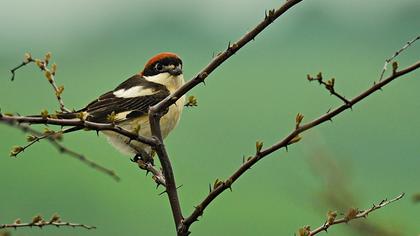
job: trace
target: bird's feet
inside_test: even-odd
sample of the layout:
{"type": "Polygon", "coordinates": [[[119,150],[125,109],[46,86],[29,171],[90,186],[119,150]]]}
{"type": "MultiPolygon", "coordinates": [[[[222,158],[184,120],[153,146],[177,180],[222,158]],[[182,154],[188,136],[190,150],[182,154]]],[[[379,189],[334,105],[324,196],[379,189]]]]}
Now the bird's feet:
{"type": "Polygon", "coordinates": [[[130,160],[135,163],[139,163],[140,162],[150,164],[153,166],[154,166],[154,160],[153,158],[154,154],[152,153],[149,154],[145,152],[144,152],[136,154],[133,158],[130,159],[130,160]]]}

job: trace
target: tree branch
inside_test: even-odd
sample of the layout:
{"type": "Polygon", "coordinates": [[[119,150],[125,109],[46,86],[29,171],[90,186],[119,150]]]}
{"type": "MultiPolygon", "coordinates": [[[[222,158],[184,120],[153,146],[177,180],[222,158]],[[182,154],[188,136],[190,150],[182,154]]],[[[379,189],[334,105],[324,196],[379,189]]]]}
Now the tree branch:
{"type": "Polygon", "coordinates": [[[66,222],[62,222],[60,218],[61,217],[56,214],[52,216],[51,220],[46,221],[40,216],[39,215],[34,217],[31,222],[27,223],[22,223],[20,219],[15,220],[15,222],[11,224],[0,224],[0,229],[10,228],[14,228],[14,229],[18,228],[29,227],[37,227],[41,228],[45,226],[52,226],[61,227],[65,226],[72,227],[79,227],[87,229],[96,229],[96,227],[83,224],[66,222]]]}
{"type": "Polygon", "coordinates": [[[182,211],[180,206],[175,179],[169,157],[164,144],[160,124],[160,119],[163,114],[156,111],[154,106],[149,109],[149,121],[152,135],[156,138],[159,142],[154,148],[157,154],[162,167],[164,177],[165,181],[166,193],[167,193],[177,231],[179,226],[183,219],[182,211]]]}
{"type": "MultiPolygon", "coordinates": [[[[114,171],[103,166],[87,158],[83,155],[72,150],[66,147],[62,144],[55,138],[51,136],[48,136],[47,139],[59,152],[63,153],[75,158],[94,169],[106,174],[112,177],[115,180],[119,182],[120,178],[114,171]]],[[[14,122],[3,122],[11,126],[15,127],[19,129],[25,133],[29,133],[35,136],[33,141],[30,142],[30,144],[34,142],[35,141],[40,140],[39,137],[46,136],[46,135],[34,129],[27,125],[21,124],[14,122]]]]}
{"type": "MultiPolygon", "coordinates": [[[[202,215],[204,210],[206,209],[211,202],[227,189],[230,189],[232,184],[250,168],[263,158],[276,151],[282,148],[287,148],[287,146],[300,140],[299,134],[314,127],[331,120],[339,114],[348,109],[379,89],[396,79],[419,68],[420,66],[420,61],[412,65],[399,71],[395,71],[392,75],[369,88],[357,96],[350,100],[348,104],[344,104],[314,120],[302,125],[297,125],[296,129],[291,132],[287,136],[277,143],[266,149],[261,150],[262,146],[257,151],[255,155],[246,159],[242,165],[226,180],[219,183],[204,199],[201,203],[197,205],[191,215],[184,219],[182,227],[188,230],[192,223],[198,220],[198,217],[202,215]]],[[[297,121],[299,124],[303,117],[297,121]]]]}
{"type": "Polygon", "coordinates": [[[405,194],[403,193],[393,199],[389,200],[382,200],[379,204],[375,205],[375,204],[370,208],[362,211],[353,208],[349,210],[345,216],[339,219],[336,219],[337,214],[334,212],[328,212],[327,217],[327,221],[321,226],[311,231],[309,226],[306,226],[298,230],[299,236],[311,236],[315,235],[324,231],[326,232],[331,226],[344,223],[348,223],[350,221],[361,218],[366,218],[370,213],[388,205],[389,204],[399,200],[403,198],[405,194]]]}

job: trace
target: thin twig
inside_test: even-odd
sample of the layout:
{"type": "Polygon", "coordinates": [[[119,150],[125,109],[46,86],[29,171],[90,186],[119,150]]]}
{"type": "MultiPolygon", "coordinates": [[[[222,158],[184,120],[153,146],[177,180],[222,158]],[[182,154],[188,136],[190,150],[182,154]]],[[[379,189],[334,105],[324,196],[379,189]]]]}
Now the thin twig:
{"type": "Polygon", "coordinates": [[[14,81],[16,72],[18,70],[22,67],[23,67],[30,63],[34,62],[34,60],[33,59],[29,57],[30,58],[25,58],[25,59],[22,63],[10,70],[10,71],[12,74],[11,81],[14,81]]]}
{"type": "Polygon", "coordinates": [[[331,95],[335,96],[346,104],[350,103],[349,102],[344,96],[340,94],[335,91],[335,78],[330,79],[325,82],[323,79],[322,73],[320,71],[315,78],[309,75],[308,73],[307,78],[310,81],[317,81],[320,85],[324,85],[325,88],[329,91],[331,95]]]}
{"type": "Polygon", "coordinates": [[[52,87],[54,91],[55,95],[56,98],[60,106],[60,110],[63,112],[71,112],[71,110],[65,107],[64,102],[61,96],[62,92],[63,92],[64,88],[63,86],[57,86],[55,79],[56,68],[56,64],[52,65],[51,69],[48,68],[49,63],[51,59],[51,54],[50,52],[46,53],[46,54],[44,59],[36,59],[32,58],[31,54],[27,53],[26,52],[24,60],[22,63],[11,70],[12,76],[11,81],[13,81],[14,80],[16,71],[22,67],[27,65],[28,64],[33,62],[44,72],[45,76],[52,87]]]}
{"type": "Polygon", "coordinates": [[[381,81],[383,78],[389,64],[390,63],[405,50],[415,43],[416,41],[420,39],[420,35],[419,35],[413,39],[409,41],[401,48],[394,53],[390,58],[386,59],[382,70],[381,72],[379,81],[381,81]]]}
{"type": "Polygon", "coordinates": [[[340,106],[316,119],[309,122],[303,125],[299,126],[295,129],[279,142],[266,149],[259,151],[253,156],[247,159],[227,180],[223,181],[207,195],[201,203],[196,206],[194,211],[187,217],[183,221],[183,226],[187,231],[193,222],[198,221],[198,217],[201,216],[208,205],[222,193],[226,190],[231,188],[231,185],[250,168],[263,158],[276,151],[282,148],[285,148],[289,145],[302,133],[312,128],[330,120],[336,116],[354,105],[381,88],[394,80],[419,68],[420,68],[420,61],[408,67],[396,72],[387,78],[376,84],[371,87],[349,101],[349,103],[340,106]]]}
{"type": "Polygon", "coordinates": [[[388,205],[389,204],[399,200],[403,198],[404,197],[404,193],[403,193],[398,196],[390,200],[382,200],[379,204],[375,205],[375,203],[372,207],[362,211],[356,211],[355,209],[351,209],[347,215],[339,219],[333,219],[331,218],[328,220],[321,226],[309,232],[309,234],[302,234],[305,236],[312,236],[324,231],[327,232],[328,228],[334,225],[338,224],[347,223],[350,221],[361,218],[366,218],[370,213],[388,205]]]}
{"type": "MultiPolygon", "coordinates": [[[[94,169],[106,174],[112,177],[115,180],[119,182],[120,178],[114,171],[103,166],[87,158],[83,155],[72,150],[66,147],[53,137],[51,136],[45,138],[60,152],[68,155],[75,158],[94,169]]],[[[3,122],[5,123],[21,130],[26,133],[29,133],[36,136],[36,137],[40,137],[44,135],[40,132],[34,129],[33,129],[28,125],[22,124],[15,122],[3,122]]]]}
{"type": "Polygon", "coordinates": [[[20,153],[25,151],[28,148],[34,144],[42,140],[47,138],[56,140],[55,139],[55,138],[51,136],[55,135],[59,135],[58,133],[52,132],[48,132],[44,134],[40,133],[39,133],[35,136],[31,137],[31,141],[29,141],[29,143],[25,145],[20,147],[18,152],[15,152],[10,155],[16,157],[20,154],[20,153]]]}

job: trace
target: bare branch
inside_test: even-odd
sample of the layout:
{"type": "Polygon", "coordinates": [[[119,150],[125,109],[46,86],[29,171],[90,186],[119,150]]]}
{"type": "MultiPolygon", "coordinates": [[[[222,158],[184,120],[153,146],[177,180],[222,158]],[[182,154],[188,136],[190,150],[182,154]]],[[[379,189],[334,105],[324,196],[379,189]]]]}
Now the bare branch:
{"type": "MultiPolygon", "coordinates": [[[[77,159],[83,163],[86,164],[92,168],[108,175],[112,177],[115,180],[119,182],[120,178],[114,171],[103,166],[87,158],[83,155],[76,152],[70,149],[69,149],[62,144],[53,136],[48,136],[49,137],[45,137],[59,152],[66,154],[77,159]]],[[[29,133],[35,136],[36,141],[35,140],[30,143],[30,144],[37,141],[41,139],[38,137],[46,136],[46,135],[36,130],[31,128],[30,126],[14,122],[3,122],[5,123],[21,130],[26,133],[29,133]]]]}
{"type": "Polygon", "coordinates": [[[419,68],[420,66],[420,61],[393,74],[387,78],[376,84],[352,99],[348,103],[338,107],[316,119],[309,122],[303,125],[300,125],[280,141],[268,148],[256,153],[254,156],[247,158],[243,164],[226,180],[221,183],[218,187],[213,189],[204,199],[201,203],[197,205],[191,215],[185,218],[182,226],[188,230],[192,223],[198,220],[198,217],[202,215],[206,207],[216,198],[227,189],[230,189],[232,184],[250,168],[263,158],[276,151],[282,148],[285,148],[293,142],[300,134],[333,118],[354,105],[397,78],[398,78],[419,68]]]}
{"type": "Polygon", "coordinates": [[[390,63],[405,50],[415,43],[416,41],[420,39],[420,35],[419,35],[413,39],[409,41],[401,48],[394,53],[390,58],[386,59],[382,70],[381,72],[379,81],[381,81],[383,78],[389,64],[390,63]]]}
{"type": "Polygon", "coordinates": [[[41,228],[47,226],[66,227],[74,227],[72,228],[78,227],[88,229],[94,229],[97,227],[83,224],[67,222],[63,222],[57,214],[56,214],[52,216],[51,220],[46,221],[40,216],[39,215],[34,217],[31,222],[27,223],[22,223],[20,219],[15,220],[15,222],[11,224],[0,224],[0,229],[10,228],[14,228],[14,229],[18,228],[29,227],[37,227],[41,228]]]}
{"type": "Polygon", "coordinates": [[[349,209],[349,210],[345,216],[339,219],[336,219],[336,213],[330,212],[327,215],[327,221],[321,226],[311,231],[309,227],[305,227],[299,230],[299,236],[312,236],[324,231],[327,232],[328,228],[334,225],[338,224],[347,223],[350,221],[361,218],[366,218],[370,213],[388,205],[389,204],[399,200],[403,198],[404,197],[404,193],[403,193],[398,196],[390,200],[382,200],[379,204],[375,205],[375,204],[370,208],[361,211],[353,208],[354,209],[349,209]]]}

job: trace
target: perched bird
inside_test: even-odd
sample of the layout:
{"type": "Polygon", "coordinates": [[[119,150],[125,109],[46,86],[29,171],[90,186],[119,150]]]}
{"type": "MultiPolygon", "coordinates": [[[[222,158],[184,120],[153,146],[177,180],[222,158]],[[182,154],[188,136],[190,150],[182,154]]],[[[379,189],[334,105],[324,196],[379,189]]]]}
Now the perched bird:
{"type": "MultiPolygon", "coordinates": [[[[108,123],[112,120],[117,125],[131,132],[138,132],[139,135],[150,137],[151,133],[148,116],[148,108],[156,104],[175,91],[184,84],[181,59],[175,53],[164,52],[153,57],[145,64],[144,69],[119,85],[115,89],[104,94],[90,103],[84,108],[73,113],[62,113],[57,117],[66,119],[73,118],[78,114],[78,117],[83,116],[84,120],[101,123],[108,123]]],[[[151,148],[147,145],[134,140],[130,142],[127,137],[111,131],[102,131],[114,147],[123,153],[129,155],[136,155],[145,151],[150,154],[151,148]]],[[[160,123],[163,138],[165,138],[178,124],[184,106],[185,98],[183,95],[174,105],[170,106],[168,111],[161,119],[160,123]]]]}

